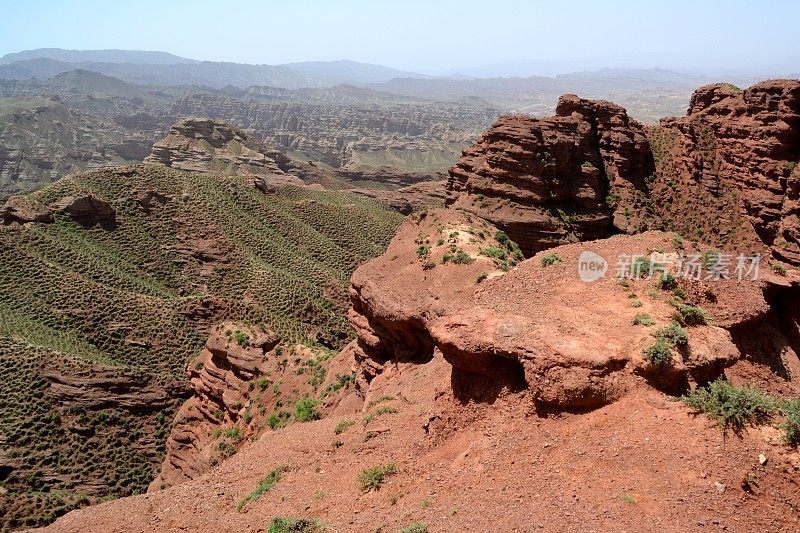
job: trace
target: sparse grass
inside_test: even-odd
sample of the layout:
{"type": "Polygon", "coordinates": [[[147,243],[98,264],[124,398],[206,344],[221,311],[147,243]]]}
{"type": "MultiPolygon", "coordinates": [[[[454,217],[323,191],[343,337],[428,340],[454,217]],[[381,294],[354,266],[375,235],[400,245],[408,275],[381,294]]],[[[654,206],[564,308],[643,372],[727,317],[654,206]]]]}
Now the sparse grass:
{"type": "Polygon", "coordinates": [[[388,464],[380,465],[363,470],[358,477],[358,487],[362,492],[366,492],[374,490],[379,490],[385,478],[397,472],[396,466],[393,462],[388,464]]]}
{"type": "Polygon", "coordinates": [[[322,523],[315,519],[288,517],[274,517],[270,523],[268,529],[268,533],[320,533],[324,532],[326,528],[322,523]]]}
{"type": "Polygon", "coordinates": [[[637,325],[650,326],[654,325],[656,323],[654,319],[647,313],[638,313],[633,320],[633,325],[637,325]]]}
{"type": "Polygon", "coordinates": [[[399,412],[394,407],[385,406],[374,410],[365,416],[363,420],[363,423],[365,426],[375,419],[385,414],[393,414],[399,412]]]}
{"type": "Polygon", "coordinates": [[[780,426],[784,434],[784,438],[787,444],[794,446],[800,445],[800,399],[797,399],[785,402],[780,406],[780,411],[787,420],[780,426]]]}
{"type": "Polygon", "coordinates": [[[336,426],[334,430],[334,434],[339,435],[346,431],[347,429],[356,423],[352,420],[341,420],[336,426]]]}
{"type": "Polygon", "coordinates": [[[624,494],[621,496],[621,500],[625,503],[629,505],[632,505],[636,503],[636,500],[634,496],[630,494],[624,494]]]}
{"type": "Polygon", "coordinates": [[[769,419],[776,410],[776,402],[755,388],[737,386],[726,380],[719,379],[705,388],[699,388],[682,397],[682,401],[688,406],[718,421],[721,427],[738,431],[742,430],[745,426],[761,423],[769,419]]]}
{"type": "Polygon", "coordinates": [[[427,525],[421,522],[416,522],[399,530],[398,529],[398,533],[427,533],[428,529],[427,525]]]}
{"type": "Polygon", "coordinates": [[[786,276],[787,274],[787,269],[785,265],[778,263],[771,263],[770,266],[771,270],[775,273],[781,276],[786,276]]]}
{"type": "Polygon", "coordinates": [[[559,255],[555,253],[549,253],[540,258],[540,263],[542,267],[546,267],[557,264],[562,263],[563,259],[559,255]]]}
{"type": "Polygon", "coordinates": [[[373,407],[378,404],[390,401],[394,401],[395,397],[391,395],[383,395],[378,398],[369,402],[367,406],[369,408],[373,407]]]}
{"type": "Polygon", "coordinates": [[[242,499],[237,505],[237,511],[241,511],[246,504],[257,499],[266,492],[273,488],[281,478],[282,474],[286,472],[290,469],[289,465],[284,464],[279,466],[274,469],[265,477],[261,480],[257,488],[251,493],[242,499]]]}

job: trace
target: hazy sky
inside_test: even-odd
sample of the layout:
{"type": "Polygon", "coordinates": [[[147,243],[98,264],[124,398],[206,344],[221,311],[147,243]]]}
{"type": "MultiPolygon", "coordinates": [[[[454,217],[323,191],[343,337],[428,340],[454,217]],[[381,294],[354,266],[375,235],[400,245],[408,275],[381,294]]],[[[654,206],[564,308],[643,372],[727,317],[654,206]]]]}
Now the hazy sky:
{"type": "Polygon", "coordinates": [[[399,0],[295,0],[273,1],[222,0],[90,1],[0,0],[0,54],[33,48],[54,47],[77,49],[117,48],[166,51],[196,59],[275,64],[308,60],[350,59],[430,73],[447,73],[485,64],[536,60],[592,68],[604,66],[658,66],[668,68],[721,66],[750,68],[771,63],[800,63],[800,32],[796,31],[800,13],[800,1],[738,0],[619,1],[399,0]]]}

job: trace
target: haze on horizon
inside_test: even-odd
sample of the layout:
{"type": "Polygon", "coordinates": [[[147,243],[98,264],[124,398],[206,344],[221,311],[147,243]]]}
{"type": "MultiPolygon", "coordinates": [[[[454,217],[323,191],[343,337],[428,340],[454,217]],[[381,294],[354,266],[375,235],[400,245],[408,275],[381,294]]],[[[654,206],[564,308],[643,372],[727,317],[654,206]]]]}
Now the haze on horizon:
{"type": "Polygon", "coordinates": [[[348,59],[439,76],[460,73],[477,76],[544,75],[604,67],[645,68],[655,67],[694,72],[734,72],[786,74],[800,72],[800,53],[795,21],[800,17],[800,2],[770,0],[756,4],[739,0],[725,2],[679,0],[659,3],[635,1],[595,2],[581,0],[570,3],[537,1],[413,0],[392,3],[361,0],[266,2],[247,1],[224,4],[204,0],[167,2],[148,0],[123,4],[88,0],[60,3],[44,0],[6,3],[0,27],[0,55],[35,48],[161,50],[192,59],[262,64],[348,59]]]}

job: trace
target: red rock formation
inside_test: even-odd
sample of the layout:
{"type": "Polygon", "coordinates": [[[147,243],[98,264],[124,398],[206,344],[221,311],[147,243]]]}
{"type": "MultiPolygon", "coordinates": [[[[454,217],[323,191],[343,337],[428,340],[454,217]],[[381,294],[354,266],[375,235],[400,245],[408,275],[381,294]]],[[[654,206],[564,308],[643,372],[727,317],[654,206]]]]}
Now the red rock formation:
{"type": "Polygon", "coordinates": [[[168,135],[153,145],[152,152],[144,161],[150,163],[156,163],[187,171],[212,172],[250,175],[259,177],[262,183],[265,179],[280,185],[303,185],[302,180],[281,170],[278,159],[284,157],[270,151],[250,140],[244,132],[226,123],[205,118],[188,118],[177,121],[171,128],[168,135]]]}
{"type": "MultiPolygon", "coordinates": [[[[422,221],[407,219],[384,255],[360,267],[352,276],[350,319],[358,335],[356,351],[367,379],[380,373],[387,362],[427,362],[439,351],[453,367],[452,384],[457,398],[487,400],[504,390],[529,390],[533,402],[563,408],[591,408],[613,401],[646,382],[675,393],[686,389],[689,383],[705,383],[719,376],[724,368],[745,357],[729,331],[772,314],[789,312],[772,310],[766,295],[788,290],[797,295],[798,280],[763,273],[760,281],[680,281],[690,303],[701,306],[714,318],[709,324],[688,327],[689,346],[675,350],[669,367],[655,367],[644,358],[643,351],[654,343],[655,328],[670,325],[675,313],[668,291],[653,293],[653,280],[631,280],[627,286],[617,283],[613,268],[619,254],[647,255],[649,250],[675,250],[671,236],[656,231],[628,237],[560,246],[547,253],[554,253],[559,261],[547,267],[541,261],[545,253],[523,262],[505,274],[496,259],[499,243],[493,243],[494,228],[476,217],[451,210],[430,211],[422,221]],[[593,283],[581,282],[576,275],[579,255],[588,247],[612,263],[606,277],[593,283]],[[453,235],[465,257],[459,262],[443,261],[445,254],[452,254],[449,243],[441,239],[453,235]],[[635,315],[647,312],[657,323],[649,327],[634,324],[635,315]],[[631,306],[633,296],[640,300],[642,305],[631,306]]],[[[785,364],[800,376],[798,327],[788,324],[784,329],[778,328],[772,333],[785,341],[791,363],[785,364]]],[[[767,357],[780,359],[786,355],[775,349],[767,357]]]]}
{"type": "Polygon", "coordinates": [[[205,347],[195,359],[189,362],[186,370],[194,394],[180,407],[167,442],[167,453],[160,474],[150,485],[151,492],[193,479],[227,458],[251,438],[271,429],[271,414],[280,426],[289,422],[295,401],[308,395],[322,396],[316,409],[323,414],[339,408],[340,391],[344,392],[353,381],[351,368],[353,361],[344,355],[333,357],[333,352],[320,353],[301,345],[284,348],[272,332],[259,327],[233,323],[222,323],[212,330],[205,347]]]}
{"type": "Polygon", "coordinates": [[[478,214],[508,233],[520,246],[526,255],[563,243],[604,237],[616,230],[634,233],[648,228],[647,180],[654,174],[654,164],[642,126],[629,118],[624,109],[609,102],[584,100],[572,94],[560,97],[555,117],[539,119],[519,115],[503,116],[468,149],[450,172],[448,205],[478,214]]]}
{"type": "Polygon", "coordinates": [[[800,80],[769,80],[742,90],[726,84],[707,85],[694,92],[686,117],[663,119],[659,127],[650,131],[650,139],[658,161],[659,179],[654,191],[654,204],[668,226],[707,243],[728,248],[770,251],[776,258],[796,265],[800,263],[800,172],[796,168],[800,155],[800,80]]]}
{"type": "Polygon", "coordinates": [[[11,196],[2,208],[0,206],[0,221],[4,224],[10,224],[13,222],[22,223],[37,222],[44,223],[53,222],[53,214],[51,210],[29,198],[21,196],[11,196]]]}

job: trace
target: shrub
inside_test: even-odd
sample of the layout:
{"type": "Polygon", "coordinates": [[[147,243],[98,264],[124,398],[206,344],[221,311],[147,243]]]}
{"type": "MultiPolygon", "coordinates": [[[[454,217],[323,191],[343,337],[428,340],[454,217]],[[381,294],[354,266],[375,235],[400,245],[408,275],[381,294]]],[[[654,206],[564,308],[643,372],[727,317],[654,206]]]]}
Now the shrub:
{"type": "Polygon", "coordinates": [[[677,282],[675,276],[668,272],[663,272],[661,276],[659,276],[657,283],[658,287],[663,290],[674,290],[677,286],[677,282]]]}
{"type": "Polygon", "coordinates": [[[405,527],[398,531],[398,533],[427,533],[428,531],[427,525],[421,522],[417,522],[405,527]]]}
{"type": "Polygon", "coordinates": [[[681,304],[677,306],[677,310],[674,317],[681,325],[700,325],[708,323],[708,315],[704,310],[698,307],[686,304],[681,304]]]}
{"type": "Polygon", "coordinates": [[[312,398],[304,398],[297,401],[295,405],[294,419],[301,422],[308,422],[320,419],[319,413],[315,409],[318,403],[318,401],[312,398]]]}
{"type": "Polygon", "coordinates": [[[643,306],[643,305],[642,301],[637,298],[634,297],[631,302],[631,306],[635,308],[638,308],[643,306]]]}
{"type": "Polygon", "coordinates": [[[638,257],[634,263],[632,269],[632,275],[637,278],[648,277],[650,276],[653,270],[654,266],[650,259],[646,257],[638,257]]]}
{"type": "Polygon", "coordinates": [[[238,345],[244,348],[248,347],[249,345],[250,338],[248,334],[240,330],[236,330],[233,334],[233,338],[238,345]]]}
{"type": "Polygon", "coordinates": [[[291,414],[285,411],[281,411],[277,413],[272,413],[268,418],[268,424],[271,429],[275,430],[283,427],[287,425],[291,416],[291,414]]]}
{"type": "Polygon", "coordinates": [[[386,476],[396,473],[396,467],[394,463],[389,463],[384,465],[380,465],[363,470],[358,477],[358,486],[361,491],[366,492],[373,490],[379,490],[386,476]]]}
{"type": "Polygon", "coordinates": [[[784,438],[788,444],[795,446],[800,445],[800,399],[785,402],[781,407],[780,411],[786,418],[786,422],[780,426],[784,434],[784,438]]]}
{"type": "Polygon", "coordinates": [[[429,254],[430,248],[428,245],[420,245],[416,250],[416,252],[417,256],[421,258],[425,257],[429,254]]]}
{"type": "Polygon", "coordinates": [[[325,529],[324,525],[315,519],[287,517],[274,517],[269,526],[268,533],[322,533],[325,529]]]}
{"type": "Polygon", "coordinates": [[[271,471],[268,475],[261,480],[258,487],[255,490],[240,501],[237,506],[237,511],[240,511],[246,504],[259,498],[263,494],[273,488],[280,479],[283,473],[291,468],[285,464],[279,466],[271,471]]]}
{"type": "Polygon", "coordinates": [[[777,274],[781,276],[786,276],[787,274],[787,268],[783,265],[779,263],[771,263],[770,266],[771,270],[777,274]]]}
{"type": "Polygon", "coordinates": [[[654,344],[644,350],[643,354],[646,360],[652,365],[659,366],[671,364],[672,360],[672,352],[671,347],[667,341],[662,338],[658,338],[654,344]]]}
{"type": "Polygon", "coordinates": [[[737,431],[742,429],[747,425],[765,421],[773,414],[776,408],[774,401],[756,388],[744,387],[739,387],[725,380],[721,379],[711,383],[708,387],[696,389],[680,399],[688,406],[717,420],[722,428],[731,428],[737,431]]]}
{"type": "Polygon", "coordinates": [[[497,247],[488,247],[481,249],[480,254],[485,256],[502,260],[506,259],[507,255],[505,251],[497,247]]]}
{"type": "Polygon", "coordinates": [[[684,329],[677,323],[672,323],[671,325],[660,328],[656,332],[656,337],[664,339],[673,345],[686,345],[688,342],[688,335],[685,329],[684,329]]]}
{"type": "Polygon", "coordinates": [[[467,265],[475,261],[470,255],[463,250],[459,249],[450,257],[450,261],[458,265],[467,265]]]}
{"type": "Polygon", "coordinates": [[[633,325],[637,325],[650,326],[654,325],[656,323],[654,319],[649,314],[645,313],[639,313],[634,317],[633,321],[633,325]]]}
{"type": "Polygon", "coordinates": [[[560,256],[555,253],[549,253],[542,257],[540,261],[541,267],[545,267],[561,263],[564,261],[560,256]]]}
{"type": "Polygon", "coordinates": [[[480,283],[488,278],[488,273],[486,272],[480,272],[476,277],[475,281],[479,284],[480,283]]]}
{"type": "Polygon", "coordinates": [[[342,420],[335,426],[334,433],[337,435],[339,435],[345,431],[350,427],[356,423],[352,420],[342,420]]]}

